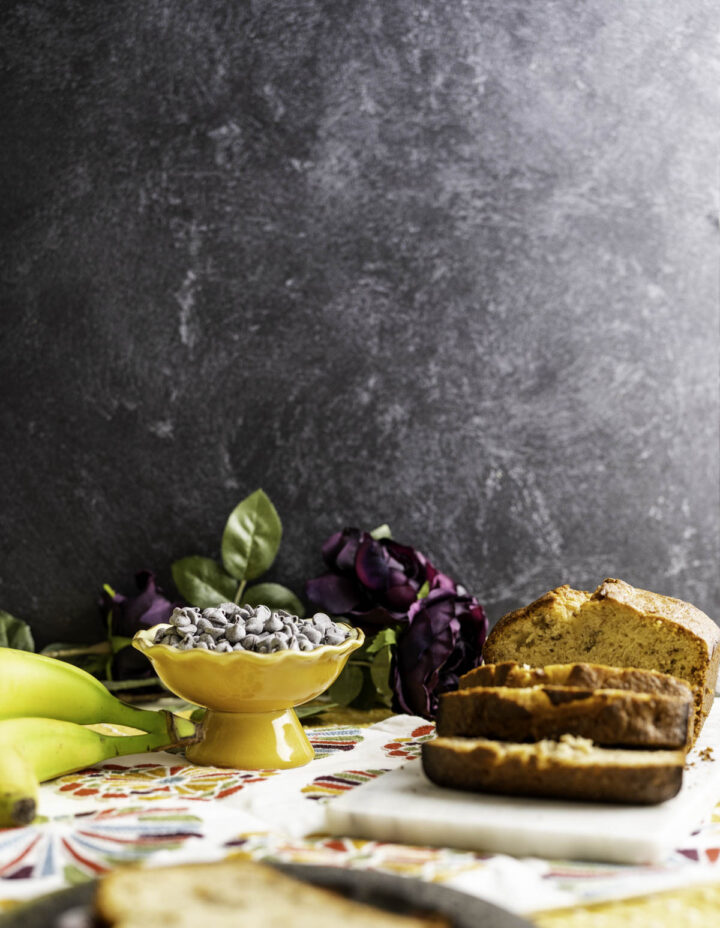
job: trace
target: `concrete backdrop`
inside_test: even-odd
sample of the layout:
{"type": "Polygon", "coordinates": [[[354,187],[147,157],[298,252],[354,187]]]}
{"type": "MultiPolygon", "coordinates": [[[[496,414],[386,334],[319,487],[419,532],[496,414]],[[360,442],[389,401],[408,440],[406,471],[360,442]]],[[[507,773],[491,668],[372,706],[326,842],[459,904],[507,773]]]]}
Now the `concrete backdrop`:
{"type": "Polygon", "coordinates": [[[225,517],[237,501],[262,485],[285,521],[285,538],[273,576],[296,589],[321,570],[320,543],[339,526],[390,523],[397,539],[414,544],[475,592],[493,619],[561,582],[592,588],[607,575],[690,600],[720,617],[718,230],[719,9],[714,0],[584,0],[459,2],[395,0],[159,0],[89,4],[75,0],[21,0],[5,4],[0,52],[0,314],[0,606],[30,621],[40,642],[102,635],[95,603],[103,581],[129,593],[134,569],[151,566],[168,581],[171,560],[191,553],[217,554],[225,517]]]}

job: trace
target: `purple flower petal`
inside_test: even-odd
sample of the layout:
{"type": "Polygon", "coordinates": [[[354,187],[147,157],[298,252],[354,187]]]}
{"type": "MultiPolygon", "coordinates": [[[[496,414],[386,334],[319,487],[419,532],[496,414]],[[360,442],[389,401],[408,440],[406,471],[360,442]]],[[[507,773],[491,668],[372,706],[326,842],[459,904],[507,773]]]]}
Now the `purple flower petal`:
{"type": "Polygon", "coordinates": [[[355,557],[361,534],[359,530],[354,528],[348,528],[329,537],[323,545],[322,550],[322,555],[328,567],[333,570],[346,571],[353,569],[355,557]]]}
{"type": "Polygon", "coordinates": [[[368,634],[372,635],[381,629],[392,625],[403,624],[407,622],[407,614],[403,612],[396,613],[388,610],[380,605],[366,611],[354,610],[348,614],[348,618],[352,621],[352,624],[359,627],[368,634]]]}
{"type": "Polygon", "coordinates": [[[388,589],[390,573],[387,554],[382,544],[376,541],[367,534],[359,544],[355,561],[355,569],[360,583],[373,593],[383,592],[388,589]]]}
{"type": "Polygon", "coordinates": [[[333,574],[326,574],[320,577],[307,581],[305,589],[307,598],[316,606],[332,614],[340,615],[350,612],[359,604],[362,595],[356,583],[349,578],[333,574]]]}
{"type": "Polygon", "coordinates": [[[406,612],[416,600],[417,594],[416,586],[409,583],[402,584],[398,583],[390,586],[386,593],[385,600],[387,604],[393,611],[406,612]]]}
{"type": "Polygon", "coordinates": [[[438,571],[433,568],[434,575],[429,580],[430,590],[434,590],[438,589],[448,591],[455,593],[457,589],[457,586],[454,580],[447,575],[438,571]]]}
{"type": "Polygon", "coordinates": [[[344,532],[336,532],[326,540],[322,547],[322,556],[326,563],[331,567],[335,567],[335,561],[338,552],[344,543],[344,532]]]}
{"type": "Polygon", "coordinates": [[[351,534],[346,537],[343,545],[338,552],[334,568],[341,572],[353,572],[358,548],[364,533],[351,534]]]}
{"type": "Polygon", "coordinates": [[[407,629],[398,642],[392,670],[392,682],[396,705],[403,711],[432,719],[436,714],[439,694],[457,686],[458,677],[480,663],[482,647],[487,631],[487,621],[479,604],[472,597],[462,596],[441,588],[431,591],[427,597],[410,607],[407,629]]]}
{"type": "Polygon", "coordinates": [[[167,599],[156,585],[154,572],[147,570],[141,570],[135,574],[135,580],[139,593],[134,596],[125,596],[119,593],[112,597],[105,591],[102,597],[102,608],[110,614],[112,634],[131,637],[140,629],[149,627],[167,621],[172,613],[176,604],[167,599]]]}
{"type": "Polygon", "coordinates": [[[393,567],[397,566],[408,579],[416,581],[418,590],[427,578],[427,568],[429,561],[417,550],[409,546],[403,545],[388,539],[385,544],[392,563],[394,561],[393,567]]]}

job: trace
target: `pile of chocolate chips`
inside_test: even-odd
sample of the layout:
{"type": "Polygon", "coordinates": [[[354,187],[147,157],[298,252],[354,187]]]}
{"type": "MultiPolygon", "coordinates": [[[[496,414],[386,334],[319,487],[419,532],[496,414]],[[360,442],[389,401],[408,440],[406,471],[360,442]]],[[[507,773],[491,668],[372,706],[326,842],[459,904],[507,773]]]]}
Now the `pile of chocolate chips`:
{"type": "Polygon", "coordinates": [[[176,608],[169,620],[170,627],[158,630],[153,643],[168,645],[182,650],[201,649],[222,652],[245,650],[266,653],[287,650],[310,651],[323,646],[342,644],[350,634],[349,629],[332,621],[328,615],[320,612],[307,619],[301,619],[284,610],[273,611],[267,606],[240,606],[233,603],[224,603],[218,606],[202,609],[190,606],[176,608]]]}

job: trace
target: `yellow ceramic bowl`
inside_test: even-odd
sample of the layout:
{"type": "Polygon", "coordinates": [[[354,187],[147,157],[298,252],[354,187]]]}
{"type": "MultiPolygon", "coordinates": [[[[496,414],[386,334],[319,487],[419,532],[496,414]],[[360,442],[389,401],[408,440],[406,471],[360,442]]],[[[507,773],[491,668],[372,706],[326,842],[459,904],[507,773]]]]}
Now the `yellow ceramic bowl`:
{"type": "Polygon", "coordinates": [[[249,769],[285,768],[303,765],[313,758],[313,750],[293,709],[321,694],[334,682],[352,652],[361,646],[364,640],[363,632],[355,627],[350,629],[351,635],[339,646],[326,645],[306,652],[286,650],[266,654],[249,651],[215,652],[199,649],[182,651],[167,645],[153,643],[157,630],[169,626],[162,624],[137,632],[132,644],[150,659],[159,677],[168,688],[183,699],[208,709],[203,725],[203,738],[199,743],[188,748],[187,757],[195,763],[249,769]]]}

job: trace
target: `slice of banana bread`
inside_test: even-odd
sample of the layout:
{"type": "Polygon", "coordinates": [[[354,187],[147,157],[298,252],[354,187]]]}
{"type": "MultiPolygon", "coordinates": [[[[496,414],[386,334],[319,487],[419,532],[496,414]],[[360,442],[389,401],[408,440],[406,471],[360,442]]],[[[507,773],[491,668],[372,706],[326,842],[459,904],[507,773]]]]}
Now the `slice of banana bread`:
{"type": "Polygon", "coordinates": [[[484,660],[488,663],[511,661],[535,666],[582,661],[611,666],[656,670],[686,680],[693,688],[695,703],[694,739],[696,738],[712,704],[720,659],[720,630],[710,618],[695,607],[683,601],[636,588],[620,580],[606,579],[592,594],[562,585],[527,606],[501,618],[488,637],[483,650],[484,660]]]}
{"type": "Polygon", "coordinates": [[[610,689],[597,690],[557,685],[531,687],[475,687],[444,694],[440,698],[437,725],[437,735],[493,738],[505,741],[537,741],[569,734],[589,738],[598,745],[630,747],[681,748],[687,745],[692,731],[693,701],[689,688],[680,697],[610,689]]]}
{"type": "Polygon", "coordinates": [[[529,687],[537,685],[560,685],[596,689],[613,689],[672,696],[692,696],[692,690],[687,683],[673,676],[656,671],[627,667],[614,667],[580,662],[576,663],[548,665],[544,667],[532,667],[513,661],[506,661],[496,664],[485,664],[472,670],[459,678],[459,689],[481,686],[529,687]]]}
{"type": "Polygon", "coordinates": [[[542,741],[528,744],[494,741],[481,738],[441,737],[422,744],[422,764],[427,777],[439,786],[479,792],[567,799],[642,804],[655,804],[674,797],[681,788],[685,751],[608,749],[594,746],[590,740],[566,735],[558,741],[542,741]]]}
{"type": "Polygon", "coordinates": [[[95,899],[95,918],[99,925],[115,928],[195,928],[199,926],[226,928],[265,926],[296,926],[300,928],[336,928],[340,925],[350,928],[450,928],[445,918],[431,916],[427,918],[398,915],[348,899],[332,891],[312,886],[264,865],[241,859],[147,869],[136,867],[118,868],[101,879],[95,899]]]}

